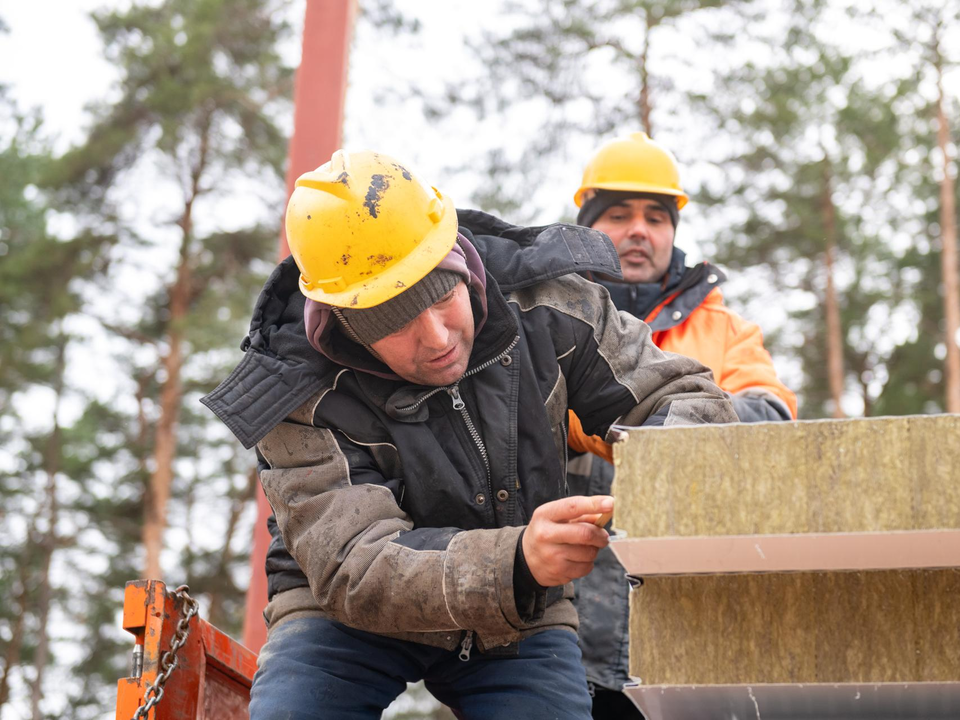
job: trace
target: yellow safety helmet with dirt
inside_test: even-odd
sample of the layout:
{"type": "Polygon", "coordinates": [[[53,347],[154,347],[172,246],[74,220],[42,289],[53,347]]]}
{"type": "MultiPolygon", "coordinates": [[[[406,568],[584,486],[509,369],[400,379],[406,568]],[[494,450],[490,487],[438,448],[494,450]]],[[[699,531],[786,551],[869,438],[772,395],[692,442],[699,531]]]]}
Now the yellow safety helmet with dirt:
{"type": "Polygon", "coordinates": [[[300,271],[300,289],[306,297],[331,306],[360,309],[376,306],[398,295],[428,274],[450,251],[456,241],[458,222],[453,202],[434,188],[425,185],[408,170],[389,156],[369,151],[348,153],[338,149],[327,164],[298,178],[287,208],[285,224],[289,248],[300,271]]]}
{"type": "Polygon", "coordinates": [[[659,194],[675,196],[678,210],[683,208],[688,201],[688,197],[681,187],[678,166],[673,155],[642,132],[635,132],[628,137],[615,139],[603,145],[594,155],[585,168],[581,185],[574,197],[575,204],[581,208],[591,190],[608,190],[659,194]]]}

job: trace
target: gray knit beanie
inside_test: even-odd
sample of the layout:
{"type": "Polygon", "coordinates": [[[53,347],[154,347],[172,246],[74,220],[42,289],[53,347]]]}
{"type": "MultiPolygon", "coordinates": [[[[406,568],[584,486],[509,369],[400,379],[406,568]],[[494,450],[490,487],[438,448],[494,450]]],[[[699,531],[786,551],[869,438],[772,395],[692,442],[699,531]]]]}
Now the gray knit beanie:
{"type": "Polygon", "coordinates": [[[374,307],[363,309],[341,309],[339,313],[349,335],[353,335],[368,347],[379,340],[399,330],[454,289],[463,278],[460,274],[451,270],[436,268],[418,282],[400,294],[374,307]]]}
{"type": "Polygon", "coordinates": [[[578,214],[577,224],[586,227],[591,227],[608,208],[630,199],[644,199],[653,200],[661,204],[668,215],[675,230],[679,221],[679,214],[676,197],[664,194],[629,191],[617,191],[600,189],[596,191],[589,199],[584,202],[578,214]]]}

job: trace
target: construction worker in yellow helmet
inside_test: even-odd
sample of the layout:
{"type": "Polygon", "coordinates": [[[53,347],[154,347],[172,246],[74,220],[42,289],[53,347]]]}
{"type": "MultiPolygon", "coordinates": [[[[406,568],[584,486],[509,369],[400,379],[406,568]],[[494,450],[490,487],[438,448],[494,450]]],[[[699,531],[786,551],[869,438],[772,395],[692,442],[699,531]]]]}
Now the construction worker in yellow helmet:
{"type": "Polygon", "coordinates": [[[250,718],[377,718],[409,682],[424,680],[427,688],[461,718],[590,718],[590,697],[577,643],[571,581],[589,572],[596,554],[609,540],[596,520],[614,507],[611,496],[565,497],[567,411],[576,409],[587,433],[605,435],[614,421],[673,425],[699,421],[735,422],[733,407],[704,367],[691,359],[662,354],[640,320],[623,321],[602,289],[576,272],[617,273],[616,252],[603,234],[573,225],[521,228],[477,211],[456,211],[450,199],[421,180],[403,164],[381,153],[340,151],[324,166],[299,178],[287,208],[286,229],[292,256],[280,263],[261,292],[238,368],[204,401],[249,448],[256,445],[261,483],[275,514],[268,525],[274,538],[268,554],[268,635],[251,692],[250,718]]]}
{"type": "MultiPolygon", "coordinates": [[[[707,262],[687,267],[684,253],[673,244],[681,211],[690,200],[681,185],[677,162],[668,150],[641,132],[612,140],[600,147],[588,162],[573,200],[579,208],[577,224],[604,232],[615,245],[623,274],[620,278],[593,272],[590,277],[607,289],[616,308],[648,323],[654,343],[661,349],[694,358],[711,369],[718,385],[730,395],[741,422],[793,420],[797,414],[796,396],[777,377],[771,357],[764,347],[760,329],[725,306],[719,286],[725,279],[724,272],[707,262]]],[[[593,716],[597,718],[643,718],[620,690],[629,679],[626,663],[628,585],[615,558],[607,548],[598,555],[595,571],[580,581],[578,607],[581,617],[581,642],[588,679],[594,687],[593,716]]],[[[570,461],[568,479],[572,491],[608,493],[613,477],[609,444],[583,430],[575,417],[571,418],[570,447],[579,453],[570,461]]]]}

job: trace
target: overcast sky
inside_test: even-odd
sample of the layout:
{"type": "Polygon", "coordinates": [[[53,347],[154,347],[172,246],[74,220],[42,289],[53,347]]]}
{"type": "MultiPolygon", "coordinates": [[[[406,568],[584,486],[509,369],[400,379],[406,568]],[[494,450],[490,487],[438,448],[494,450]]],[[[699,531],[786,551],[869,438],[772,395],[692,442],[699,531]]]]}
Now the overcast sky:
{"type": "Polygon", "coordinates": [[[109,4],[99,0],[0,0],[0,17],[9,27],[10,33],[0,34],[0,84],[8,85],[22,109],[37,107],[42,108],[48,129],[59,138],[58,147],[83,138],[83,106],[93,98],[104,97],[117,74],[101,56],[101,47],[95,26],[88,16],[91,10],[109,4]]]}
{"type": "MultiPolygon", "coordinates": [[[[459,166],[484,147],[517,148],[527,140],[524,133],[538,124],[528,107],[505,118],[490,118],[480,125],[463,111],[463,119],[440,128],[424,117],[418,101],[384,100],[384,93],[394,88],[401,91],[413,81],[421,88],[438,91],[467,69],[465,38],[475,38],[499,5],[461,0],[396,0],[398,7],[420,18],[423,25],[419,35],[396,42],[360,23],[351,58],[343,143],[349,149],[372,148],[397,156],[429,182],[438,186],[461,207],[471,204],[476,178],[459,166]]],[[[60,151],[83,139],[88,120],[83,108],[90,102],[106,99],[119,75],[103,58],[98,32],[88,13],[93,9],[127,7],[130,0],[0,0],[0,16],[11,32],[0,35],[0,82],[9,86],[21,109],[41,108],[47,133],[60,151]]],[[[537,221],[552,222],[575,211],[571,199],[579,179],[582,157],[570,157],[568,165],[549,179],[548,201],[537,221]]],[[[701,235],[697,222],[698,208],[691,207],[679,229],[677,241],[694,262],[701,259],[695,236],[701,235]]],[[[289,64],[297,65],[300,53],[299,32],[283,50],[289,64]]],[[[289,19],[296,27],[301,24],[306,0],[292,0],[289,19]]],[[[679,51],[684,42],[695,42],[694,38],[664,36],[679,51]]],[[[202,220],[215,223],[222,217],[238,214],[207,212],[202,220]]],[[[144,183],[144,199],[151,197],[148,178],[139,179],[144,183]]],[[[145,222],[153,224],[158,215],[143,211],[145,222]]],[[[147,265],[162,269],[173,264],[159,261],[147,265]]],[[[591,150],[585,145],[575,151],[583,156],[591,150]]],[[[78,374],[85,375],[81,365],[74,364],[78,374]]],[[[141,283],[142,275],[131,282],[141,283]]],[[[686,148],[676,148],[681,156],[686,148]]]]}
{"type": "MultiPolygon", "coordinates": [[[[505,20],[496,14],[499,3],[464,0],[396,0],[397,6],[419,17],[424,25],[419,35],[396,43],[360,24],[351,59],[343,144],[349,149],[373,148],[397,156],[462,206],[470,204],[476,177],[457,165],[482,148],[522,144],[526,138],[503,118],[490,118],[482,125],[465,116],[461,126],[446,124],[442,129],[424,117],[417,101],[383,100],[383,92],[415,82],[421,88],[436,90],[455,80],[466,65],[465,38],[478,38],[479,28],[492,19],[501,24],[505,20]]],[[[8,85],[21,108],[39,107],[44,115],[47,133],[59,151],[83,139],[87,119],[83,110],[86,103],[107,98],[117,73],[105,60],[95,26],[87,15],[95,8],[129,6],[129,0],[0,0],[0,16],[11,31],[0,35],[0,83],[8,85]]],[[[575,210],[570,201],[588,147],[576,148],[567,165],[549,181],[548,201],[537,221],[550,222],[575,210]]],[[[700,248],[710,238],[711,228],[703,226],[699,208],[692,202],[678,230],[677,243],[690,254],[692,262],[700,259],[700,248]]],[[[709,141],[685,136],[681,142],[666,134],[680,160],[692,161],[699,151],[709,149],[709,141]]],[[[784,320],[782,303],[772,303],[755,317],[766,328],[776,327],[784,320]]],[[[696,60],[697,48],[684,45],[696,39],[683,36],[663,36],[672,52],[696,60]]],[[[301,41],[297,33],[283,51],[289,63],[297,65],[301,41]]],[[[289,13],[292,24],[300,25],[306,0],[291,0],[289,13]]],[[[880,54],[871,67],[881,77],[889,71],[891,62],[880,54]]],[[[688,187],[703,178],[693,166],[684,167],[683,176],[688,187]]],[[[960,91],[960,73],[954,72],[947,80],[947,88],[954,98],[960,91]]],[[[524,117],[521,126],[524,132],[536,127],[537,118],[524,117]]],[[[737,292],[735,283],[747,280],[741,273],[728,288],[735,297],[737,292]]],[[[908,29],[906,18],[891,18],[889,22],[908,29]]],[[[866,33],[848,42],[870,44],[866,33]]],[[[218,214],[210,212],[204,220],[217,224],[218,214]]],[[[666,74],[661,56],[658,72],[666,74]]]]}
{"type": "MultiPolygon", "coordinates": [[[[102,46],[89,13],[94,9],[127,7],[129,0],[0,0],[0,16],[11,31],[0,35],[0,84],[7,84],[22,109],[41,107],[48,133],[56,139],[58,150],[83,139],[85,104],[106,97],[118,74],[102,57],[102,46]]],[[[373,107],[374,94],[394,80],[415,76],[423,85],[437,87],[451,74],[449,62],[438,60],[451,58],[469,32],[477,28],[478,4],[459,0],[400,0],[397,5],[425,18],[421,35],[405,49],[392,48],[392,56],[382,43],[364,43],[352,59],[345,134],[346,144],[372,143],[385,152],[416,154],[431,166],[444,153],[429,151],[434,140],[423,137],[423,117],[394,108],[390,118],[398,122],[384,123],[377,113],[366,112],[373,107]]],[[[290,64],[298,63],[301,41],[297,35],[283,51],[290,64]]],[[[305,0],[293,0],[290,5],[291,23],[301,24],[305,0]]]]}

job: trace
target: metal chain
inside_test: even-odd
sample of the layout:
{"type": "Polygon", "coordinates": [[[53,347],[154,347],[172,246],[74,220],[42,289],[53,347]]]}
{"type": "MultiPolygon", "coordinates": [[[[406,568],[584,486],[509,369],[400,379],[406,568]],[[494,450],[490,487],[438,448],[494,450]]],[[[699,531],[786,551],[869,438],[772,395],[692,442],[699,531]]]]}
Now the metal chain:
{"type": "Polygon", "coordinates": [[[198,614],[199,606],[197,601],[190,596],[188,585],[181,585],[175,591],[176,596],[182,600],[187,613],[178,622],[170,648],[162,657],[160,663],[161,672],[153,683],[147,687],[144,697],[147,702],[138,708],[132,720],[143,720],[152,708],[158,704],[164,695],[164,686],[172,673],[179,665],[177,653],[185,643],[190,631],[189,624],[191,619],[198,614]]]}

